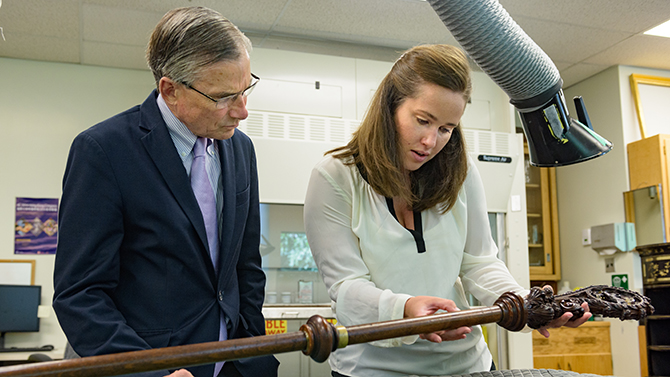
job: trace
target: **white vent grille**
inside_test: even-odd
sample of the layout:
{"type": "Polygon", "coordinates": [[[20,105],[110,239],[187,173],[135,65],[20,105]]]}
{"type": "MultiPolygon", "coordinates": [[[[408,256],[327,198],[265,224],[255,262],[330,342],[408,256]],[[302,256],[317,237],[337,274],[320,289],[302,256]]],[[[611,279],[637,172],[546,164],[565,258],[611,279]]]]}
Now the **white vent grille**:
{"type": "Polygon", "coordinates": [[[246,126],[246,130],[245,131],[249,136],[254,137],[263,137],[264,135],[263,131],[264,127],[263,122],[263,116],[260,114],[253,114],[251,112],[245,122],[246,126]]]}
{"type": "Polygon", "coordinates": [[[504,155],[509,155],[510,153],[510,134],[502,133],[498,133],[494,134],[495,138],[496,153],[504,155]]]}
{"type": "Polygon", "coordinates": [[[339,120],[332,120],[330,126],[331,124],[330,131],[330,137],[331,141],[338,143],[345,143],[345,131],[344,129],[345,125],[343,121],[339,120]]]}
{"type": "Polygon", "coordinates": [[[239,129],[253,138],[256,137],[321,142],[327,142],[339,144],[344,144],[349,141],[353,132],[357,129],[360,124],[359,120],[354,120],[333,118],[310,116],[253,111],[249,111],[249,117],[240,123],[239,129]]]}
{"type": "Polygon", "coordinates": [[[309,140],[320,141],[322,142],[326,140],[326,122],[324,118],[318,118],[314,117],[309,119],[309,140]]]}
{"type": "Polygon", "coordinates": [[[502,156],[510,156],[512,152],[510,148],[511,144],[510,139],[516,137],[515,134],[467,129],[462,129],[465,137],[467,151],[476,154],[486,154],[502,156]]]}
{"type": "Polygon", "coordinates": [[[267,136],[271,138],[279,138],[283,139],[285,134],[285,126],[286,122],[285,121],[284,116],[280,115],[269,114],[267,118],[267,122],[264,122],[267,129],[267,136]]]}
{"type": "Polygon", "coordinates": [[[289,139],[296,140],[305,140],[306,133],[305,132],[305,118],[297,116],[288,116],[289,126],[289,139]]]}

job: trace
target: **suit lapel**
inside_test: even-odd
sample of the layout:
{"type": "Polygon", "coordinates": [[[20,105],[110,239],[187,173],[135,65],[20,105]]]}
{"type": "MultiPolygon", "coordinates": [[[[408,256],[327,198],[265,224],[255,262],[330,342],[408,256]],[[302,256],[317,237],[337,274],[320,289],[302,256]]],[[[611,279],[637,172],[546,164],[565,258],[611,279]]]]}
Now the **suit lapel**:
{"type": "Polygon", "coordinates": [[[193,225],[202,243],[201,254],[209,261],[208,265],[211,276],[215,276],[213,267],[208,252],[208,244],[205,226],[197,201],[193,193],[188,176],[186,172],[158,108],[156,101],[156,95],[152,95],[141,106],[141,118],[140,127],[148,131],[140,140],[178,203],[193,225]]]}
{"type": "MultiPolygon", "coordinates": [[[[235,157],[232,138],[219,141],[219,151],[221,163],[221,175],[222,179],[224,204],[222,216],[222,224],[220,232],[220,267],[228,269],[235,266],[231,262],[234,257],[232,251],[236,249],[231,245],[234,238],[233,232],[235,228],[234,224],[236,213],[236,196],[235,173],[235,157]]],[[[226,276],[230,275],[230,271],[220,271],[221,276],[226,276]]]]}

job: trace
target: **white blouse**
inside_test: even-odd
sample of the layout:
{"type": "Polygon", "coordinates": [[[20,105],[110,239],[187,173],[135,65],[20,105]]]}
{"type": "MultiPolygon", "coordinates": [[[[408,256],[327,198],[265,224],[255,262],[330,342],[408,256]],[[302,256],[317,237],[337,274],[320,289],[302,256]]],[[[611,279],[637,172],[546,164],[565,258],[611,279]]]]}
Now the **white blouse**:
{"type": "MultiPolygon", "coordinates": [[[[451,299],[462,309],[469,308],[464,289],[476,297],[483,305],[490,306],[503,292],[527,293],[512,277],[503,262],[497,258],[497,248],[492,238],[488,221],[483,185],[475,166],[470,160],[467,178],[452,209],[442,216],[435,208],[421,212],[422,228],[426,251],[419,254],[415,237],[390,214],[385,198],[374,191],[353,165],[344,165],[342,160],[327,155],[312,171],[304,207],[304,221],[309,244],[319,270],[327,287],[338,323],[347,326],[403,318],[405,302],[412,296],[425,295],[451,299]]],[[[490,370],[492,359],[479,326],[474,326],[466,339],[433,343],[414,336],[348,346],[331,354],[329,361],[333,371],[349,376],[457,375],[490,370]]]]}

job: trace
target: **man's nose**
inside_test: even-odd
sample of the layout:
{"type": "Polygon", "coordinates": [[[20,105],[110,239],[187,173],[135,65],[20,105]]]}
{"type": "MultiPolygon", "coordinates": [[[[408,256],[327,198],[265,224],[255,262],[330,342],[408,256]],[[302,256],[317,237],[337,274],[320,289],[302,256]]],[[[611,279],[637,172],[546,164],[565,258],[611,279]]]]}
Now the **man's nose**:
{"type": "Polygon", "coordinates": [[[233,118],[243,120],[248,117],[248,111],[246,107],[247,102],[247,98],[243,96],[238,96],[234,98],[229,108],[229,115],[233,118]]]}

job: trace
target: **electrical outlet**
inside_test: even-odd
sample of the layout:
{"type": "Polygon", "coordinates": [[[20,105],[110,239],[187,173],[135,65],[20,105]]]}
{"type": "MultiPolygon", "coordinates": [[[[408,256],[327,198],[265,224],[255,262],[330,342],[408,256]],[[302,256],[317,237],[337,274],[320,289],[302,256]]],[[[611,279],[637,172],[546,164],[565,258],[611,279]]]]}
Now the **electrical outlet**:
{"type": "Polygon", "coordinates": [[[582,245],[586,246],[591,245],[591,229],[589,228],[582,230],[582,245]]]}
{"type": "Polygon", "coordinates": [[[611,273],[616,272],[615,269],[614,257],[611,258],[605,258],[605,266],[606,268],[605,272],[607,273],[611,273]]]}

